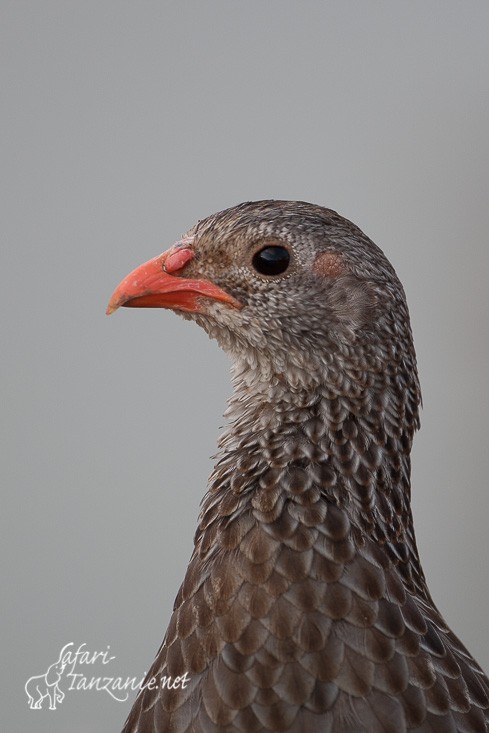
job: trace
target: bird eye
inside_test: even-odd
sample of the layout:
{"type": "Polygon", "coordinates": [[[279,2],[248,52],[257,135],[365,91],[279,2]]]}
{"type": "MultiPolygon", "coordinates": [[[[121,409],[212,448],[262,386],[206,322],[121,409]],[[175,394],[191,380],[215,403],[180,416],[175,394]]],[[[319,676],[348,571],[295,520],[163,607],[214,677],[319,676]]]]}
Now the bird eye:
{"type": "Polygon", "coordinates": [[[268,246],[255,253],[252,260],[253,267],[261,274],[270,276],[279,275],[286,271],[289,265],[290,259],[290,255],[287,249],[280,246],[268,246]]]}

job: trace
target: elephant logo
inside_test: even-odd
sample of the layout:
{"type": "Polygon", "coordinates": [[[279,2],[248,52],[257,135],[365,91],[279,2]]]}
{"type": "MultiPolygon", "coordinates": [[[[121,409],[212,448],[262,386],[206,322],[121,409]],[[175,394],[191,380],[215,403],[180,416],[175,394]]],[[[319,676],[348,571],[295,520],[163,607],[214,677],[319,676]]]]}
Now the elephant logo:
{"type": "Polygon", "coordinates": [[[56,710],[56,703],[61,703],[65,697],[65,693],[60,689],[59,684],[66,665],[63,655],[66,649],[73,644],[71,643],[64,646],[60,652],[58,660],[49,666],[45,673],[40,675],[30,677],[25,684],[25,690],[28,697],[28,704],[31,709],[41,709],[44,698],[49,698],[49,709],[56,710]]]}

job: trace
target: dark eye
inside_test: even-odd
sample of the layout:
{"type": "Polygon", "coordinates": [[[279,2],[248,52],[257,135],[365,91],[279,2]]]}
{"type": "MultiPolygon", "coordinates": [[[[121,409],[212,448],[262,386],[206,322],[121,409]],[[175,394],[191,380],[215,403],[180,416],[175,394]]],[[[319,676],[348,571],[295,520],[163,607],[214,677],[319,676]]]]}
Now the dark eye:
{"type": "Polygon", "coordinates": [[[279,246],[268,246],[254,254],[252,261],[253,266],[260,274],[272,276],[281,274],[287,270],[290,260],[290,255],[286,248],[279,246]]]}

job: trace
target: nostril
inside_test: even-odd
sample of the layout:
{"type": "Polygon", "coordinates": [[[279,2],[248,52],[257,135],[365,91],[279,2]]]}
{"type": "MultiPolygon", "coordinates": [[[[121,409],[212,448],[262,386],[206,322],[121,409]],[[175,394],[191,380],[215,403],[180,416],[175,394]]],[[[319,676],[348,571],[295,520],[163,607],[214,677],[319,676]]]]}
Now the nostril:
{"type": "Polygon", "coordinates": [[[164,261],[163,266],[163,270],[169,274],[177,271],[183,268],[194,256],[193,250],[188,247],[183,247],[179,246],[171,249],[164,261]]]}

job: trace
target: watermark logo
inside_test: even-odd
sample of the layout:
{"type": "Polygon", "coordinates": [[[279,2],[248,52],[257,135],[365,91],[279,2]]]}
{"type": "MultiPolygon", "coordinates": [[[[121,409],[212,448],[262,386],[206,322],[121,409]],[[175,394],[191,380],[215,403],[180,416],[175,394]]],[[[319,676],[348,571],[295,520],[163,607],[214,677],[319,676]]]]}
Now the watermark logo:
{"type": "Polygon", "coordinates": [[[25,684],[25,690],[28,697],[28,701],[30,709],[41,709],[44,699],[49,699],[49,708],[55,711],[57,703],[63,702],[65,694],[59,686],[60,681],[66,666],[66,662],[63,657],[64,653],[73,643],[64,646],[61,650],[58,660],[49,666],[45,673],[30,677],[25,684]]]}
{"type": "Polygon", "coordinates": [[[96,665],[103,665],[102,670],[117,657],[110,655],[110,645],[103,651],[89,651],[85,642],[75,648],[74,642],[69,642],[61,650],[56,661],[51,664],[44,673],[30,677],[25,684],[29,707],[34,710],[42,709],[45,701],[51,711],[64,701],[67,692],[91,690],[99,692],[104,691],[117,701],[124,702],[128,699],[130,692],[139,691],[145,688],[174,690],[185,689],[190,680],[187,673],[177,677],[165,676],[146,678],[146,672],[142,676],[128,677],[92,674],[96,665]]]}

